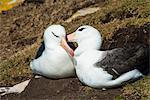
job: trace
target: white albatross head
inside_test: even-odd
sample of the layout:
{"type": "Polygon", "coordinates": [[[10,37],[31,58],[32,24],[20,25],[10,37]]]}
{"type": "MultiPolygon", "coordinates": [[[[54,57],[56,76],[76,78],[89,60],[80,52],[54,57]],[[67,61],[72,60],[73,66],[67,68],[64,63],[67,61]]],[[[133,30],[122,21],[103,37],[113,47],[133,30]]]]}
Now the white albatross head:
{"type": "Polygon", "coordinates": [[[65,38],[66,36],[66,32],[64,27],[60,25],[53,25],[49,26],[45,31],[44,34],[44,38],[45,48],[55,49],[55,47],[60,46],[66,50],[72,57],[74,54],[73,50],[69,47],[67,43],[65,38]]]}
{"type": "Polygon", "coordinates": [[[67,35],[67,38],[69,42],[77,42],[78,46],[76,50],[75,51],[75,55],[79,55],[86,50],[92,49],[96,49],[96,50],[100,49],[100,47],[102,43],[102,39],[101,35],[99,31],[93,27],[88,25],[83,25],[85,26],[80,26],[74,33],[67,35]]]}

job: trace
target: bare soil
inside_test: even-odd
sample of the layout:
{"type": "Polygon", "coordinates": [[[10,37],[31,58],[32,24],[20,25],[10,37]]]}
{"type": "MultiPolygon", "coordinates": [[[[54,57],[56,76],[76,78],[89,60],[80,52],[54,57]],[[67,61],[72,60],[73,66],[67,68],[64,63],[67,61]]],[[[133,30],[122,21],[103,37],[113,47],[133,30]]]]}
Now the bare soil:
{"type": "Polygon", "coordinates": [[[79,82],[77,78],[70,78],[66,79],[52,80],[44,78],[39,78],[41,79],[32,79],[31,81],[23,93],[19,94],[13,94],[7,95],[3,97],[2,98],[2,99],[13,100],[33,100],[37,99],[55,100],[76,100],[80,99],[85,100],[92,100],[96,99],[103,100],[111,100],[117,96],[117,95],[121,94],[121,92],[120,88],[114,89],[105,90],[105,91],[98,89],[93,89],[89,87],[85,86],[84,86],[79,82]]]}

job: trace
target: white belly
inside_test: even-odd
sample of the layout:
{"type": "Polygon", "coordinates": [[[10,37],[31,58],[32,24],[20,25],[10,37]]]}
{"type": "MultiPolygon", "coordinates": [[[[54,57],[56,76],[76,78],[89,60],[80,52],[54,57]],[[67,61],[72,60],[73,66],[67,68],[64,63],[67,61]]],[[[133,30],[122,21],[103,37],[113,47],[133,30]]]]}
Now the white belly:
{"type": "Polygon", "coordinates": [[[43,75],[50,78],[60,78],[69,77],[74,75],[74,67],[72,62],[69,56],[64,50],[65,49],[58,49],[57,51],[57,49],[53,51],[48,52],[50,51],[45,52],[45,50],[42,55],[42,56],[37,59],[33,60],[31,63],[31,69],[32,69],[34,73],[38,74],[43,75]]]}

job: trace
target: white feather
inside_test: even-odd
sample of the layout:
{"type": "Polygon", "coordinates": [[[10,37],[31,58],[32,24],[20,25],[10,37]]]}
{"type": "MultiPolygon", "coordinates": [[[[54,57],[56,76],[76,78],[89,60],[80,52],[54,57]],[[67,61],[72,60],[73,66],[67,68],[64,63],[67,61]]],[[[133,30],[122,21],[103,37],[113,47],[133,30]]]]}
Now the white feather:
{"type": "Polygon", "coordinates": [[[107,53],[107,51],[100,51],[98,50],[101,45],[102,41],[102,39],[99,32],[94,28],[90,26],[82,26],[78,28],[74,33],[77,39],[76,40],[79,46],[78,47],[75,51],[75,58],[77,63],[75,67],[76,71],[78,77],[81,82],[87,85],[95,88],[112,87],[120,85],[124,82],[130,80],[130,79],[134,79],[139,77],[143,75],[136,69],[135,69],[131,71],[127,72],[116,79],[114,80],[112,80],[113,76],[106,71],[105,72],[101,66],[96,66],[95,64],[103,59],[107,53]],[[84,28],[84,30],[80,31],[79,30],[80,28],[84,28]]]}

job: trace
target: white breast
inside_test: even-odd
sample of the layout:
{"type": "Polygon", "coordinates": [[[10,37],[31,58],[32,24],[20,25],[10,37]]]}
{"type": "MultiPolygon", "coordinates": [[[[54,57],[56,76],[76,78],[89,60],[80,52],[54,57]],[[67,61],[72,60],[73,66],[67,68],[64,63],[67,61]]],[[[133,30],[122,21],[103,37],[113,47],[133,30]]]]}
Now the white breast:
{"type": "Polygon", "coordinates": [[[37,59],[33,60],[32,63],[32,69],[35,73],[39,74],[52,78],[60,78],[72,76],[74,75],[74,68],[72,60],[71,61],[70,57],[64,49],[60,47],[57,48],[53,49],[55,50],[45,50],[42,55],[42,56],[37,59]]]}
{"type": "Polygon", "coordinates": [[[86,51],[78,57],[76,57],[77,62],[77,66],[75,66],[77,75],[82,82],[90,86],[91,84],[92,86],[98,84],[102,83],[101,84],[108,80],[112,79],[112,75],[109,74],[100,67],[97,67],[95,64],[99,61],[103,59],[105,57],[106,53],[102,51],[92,50],[88,50],[90,51],[86,51]]]}

